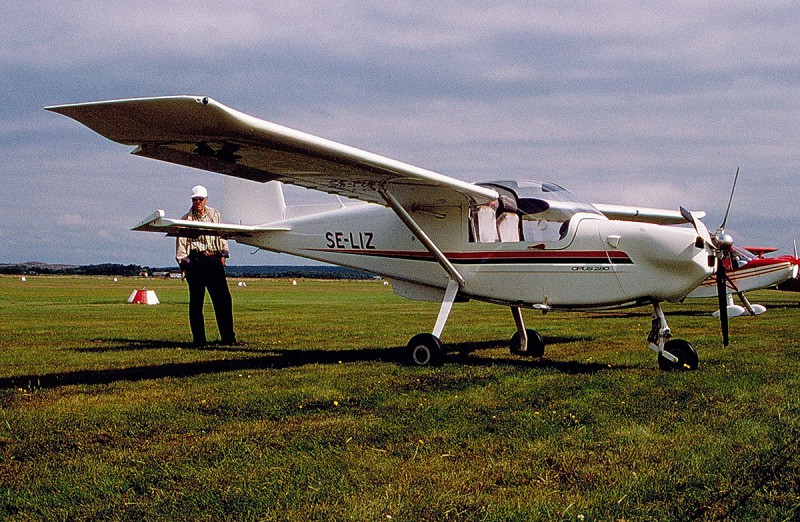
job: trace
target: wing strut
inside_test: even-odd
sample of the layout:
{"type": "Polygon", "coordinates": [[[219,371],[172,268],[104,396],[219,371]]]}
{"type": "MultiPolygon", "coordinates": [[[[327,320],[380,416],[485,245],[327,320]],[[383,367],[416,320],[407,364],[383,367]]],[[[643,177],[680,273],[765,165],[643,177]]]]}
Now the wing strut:
{"type": "Polygon", "coordinates": [[[437,260],[453,281],[457,283],[459,288],[465,284],[465,280],[444,254],[419,226],[405,209],[389,191],[382,187],[378,192],[401,220],[426,248],[437,260]]]}

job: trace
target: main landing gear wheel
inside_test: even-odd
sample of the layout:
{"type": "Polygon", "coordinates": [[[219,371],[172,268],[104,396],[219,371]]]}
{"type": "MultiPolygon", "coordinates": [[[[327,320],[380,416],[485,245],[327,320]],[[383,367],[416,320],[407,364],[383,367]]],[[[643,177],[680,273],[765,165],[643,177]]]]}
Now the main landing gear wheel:
{"type": "Polygon", "coordinates": [[[429,333],[422,333],[414,336],[409,342],[407,346],[409,361],[412,365],[423,367],[428,366],[441,366],[444,362],[445,350],[439,338],[429,333]]]}
{"type": "Polygon", "coordinates": [[[544,354],[545,348],[545,344],[542,337],[536,330],[526,329],[528,339],[527,344],[527,350],[523,351],[521,349],[520,336],[519,332],[515,332],[510,341],[510,353],[517,355],[523,355],[535,358],[541,358],[544,354]]]}
{"type": "Polygon", "coordinates": [[[660,354],[658,357],[658,363],[661,370],[670,371],[696,370],[698,366],[698,356],[696,351],[692,345],[687,341],[680,339],[673,339],[664,344],[664,351],[668,352],[678,359],[675,364],[660,354]]]}

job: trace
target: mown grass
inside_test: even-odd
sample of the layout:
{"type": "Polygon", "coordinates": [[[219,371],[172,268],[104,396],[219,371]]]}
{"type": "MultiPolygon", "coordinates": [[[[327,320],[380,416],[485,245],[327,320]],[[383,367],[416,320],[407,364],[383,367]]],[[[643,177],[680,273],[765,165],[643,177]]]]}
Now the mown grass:
{"type": "MultiPolygon", "coordinates": [[[[232,284],[237,332],[247,346],[192,349],[188,329],[186,288],[180,281],[86,278],[2,277],[0,289],[0,517],[9,520],[673,520],[792,520],[800,514],[800,432],[798,294],[759,292],[752,297],[771,308],[765,316],[732,320],[732,347],[721,348],[712,300],[665,306],[675,335],[693,341],[700,355],[700,370],[689,373],[662,373],[645,344],[650,312],[646,309],[609,313],[525,313],[529,326],[539,328],[548,343],[545,359],[534,361],[510,355],[505,343],[515,329],[508,309],[477,303],[457,304],[442,338],[454,351],[442,368],[422,369],[404,366],[402,348],[412,335],[432,327],[437,305],[401,300],[379,282],[346,282],[249,280],[244,288],[232,284]],[[155,308],[125,303],[131,289],[147,284],[163,302],[155,308]]],[[[216,332],[209,308],[209,333],[216,332]]]]}

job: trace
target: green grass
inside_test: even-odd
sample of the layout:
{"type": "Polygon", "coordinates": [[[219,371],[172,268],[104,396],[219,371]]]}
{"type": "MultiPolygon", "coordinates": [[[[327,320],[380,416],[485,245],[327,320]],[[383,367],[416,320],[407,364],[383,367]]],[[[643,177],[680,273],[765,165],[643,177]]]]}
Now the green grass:
{"type": "MultiPolygon", "coordinates": [[[[0,518],[7,520],[657,520],[794,520],[800,513],[800,363],[798,294],[759,292],[750,297],[770,308],[764,316],[731,320],[732,347],[722,349],[712,299],[665,307],[674,335],[693,341],[700,355],[700,370],[688,373],[662,373],[645,343],[650,321],[648,309],[596,314],[525,312],[527,326],[539,329],[548,345],[544,359],[536,361],[510,355],[505,344],[515,330],[509,309],[478,303],[456,304],[442,339],[455,350],[442,368],[420,369],[403,365],[403,347],[413,334],[432,328],[438,306],[401,300],[378,281],[347,282],[248,280],[245,289],[232,284],[237,333],[247,346],[194,349],[189,345],[186,286],[181,281],[103,278],[1,277],[0,294],[0,518]],[[144,285],[156,291],[163,304],[151,307],[125,303],[129,292],[144,285]]],[[[206,311],[210,339],[217,333],[210,307],[206,311]]]]}

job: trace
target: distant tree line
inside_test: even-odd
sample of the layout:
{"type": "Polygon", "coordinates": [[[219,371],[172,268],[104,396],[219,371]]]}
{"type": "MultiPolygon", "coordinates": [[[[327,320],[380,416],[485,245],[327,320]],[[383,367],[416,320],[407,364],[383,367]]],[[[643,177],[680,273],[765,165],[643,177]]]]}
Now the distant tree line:
{"type": "Polygon", "coordinates": [[[226,271],[229,277],[258,278],[301,278],[324,279],[371,279],[375,278],[374,274],[344,267],[323,265],[315,266],[290,266],[276,265],[272,266],[266,265],[258,265],[256,266],[227,266],[226,271]]]}
{"type": "MultiPolygon", "coordinates": [[[[90,265],[62,265],[32,262],[13,264],[0,264],[0,274],[13,275],[82,275],[105,276],[138,276],[146,273],[149,275],[158,274],[179,273],[178,267],[156,268],[134,264],[119,264],[109,263],[90,265]]],[[[285,266],[279,265],[230,266],[226,269],[229,277],[254,278],[301,278],[324,279],[371,279],[376,277],[370,273],[343,267],[322,265],[316,266],[285,266]]]]}
{"type": "Polygon", "coordinates": [[[0,265],[0,274],[6,274],[19,275],[24,274],[33,275],[37,274],[48,275],[97,275],[120,276],[135,276],[150,269],[134,264],[127,264],[129,265],[109,263],[93,265],[60,265],[32,262],[34,263],[4,264],[0,265]]]}

